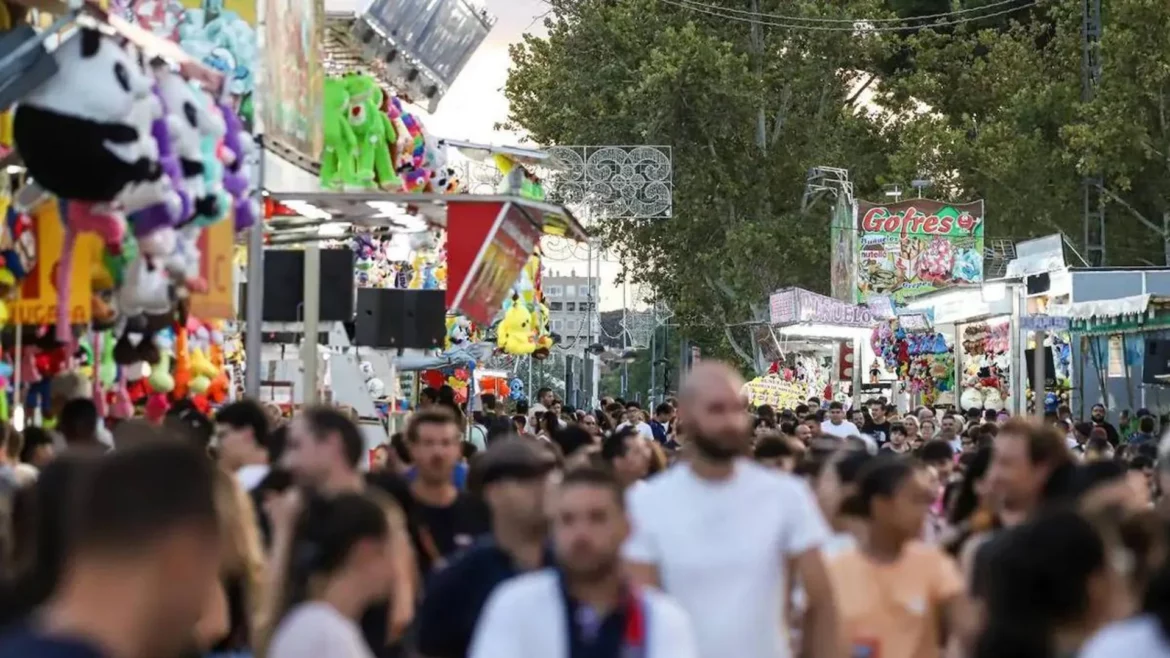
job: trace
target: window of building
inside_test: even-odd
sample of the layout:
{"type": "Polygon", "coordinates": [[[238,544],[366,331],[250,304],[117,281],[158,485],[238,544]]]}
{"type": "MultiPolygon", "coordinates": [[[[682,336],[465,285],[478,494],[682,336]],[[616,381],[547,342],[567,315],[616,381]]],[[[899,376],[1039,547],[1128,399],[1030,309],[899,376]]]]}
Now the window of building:
{"type": "Polygon", "coordinates": [[[565,302],[565,310],[569,312],[575,312],[576,310],[577,304],[573,302],[565,302]]]}
{"type": "Polygon", "coordinates": [[[590,290],[588,285],[578,286],[578,296],[586,298],[590,297],[590,290]]]}
{"type": "Polygon", "coordinates": [[[548,304],[550,311],[561,311],[563,306],[562,302],[549,302],[548,304]]]}
{"type": "Polygon", "coordinates": [[[551,297],[561,297],[563,294],[563,290],[562,286],[556,286],[550,285],[545,288],[544,291],[545,294],[551,297]]]}
{"type": "Polygon", "coordinates": [[[562,324],[563,324],[561,320],[552,320],[551,325],[552,330],[559,333],[562,329],[562,324]]]}

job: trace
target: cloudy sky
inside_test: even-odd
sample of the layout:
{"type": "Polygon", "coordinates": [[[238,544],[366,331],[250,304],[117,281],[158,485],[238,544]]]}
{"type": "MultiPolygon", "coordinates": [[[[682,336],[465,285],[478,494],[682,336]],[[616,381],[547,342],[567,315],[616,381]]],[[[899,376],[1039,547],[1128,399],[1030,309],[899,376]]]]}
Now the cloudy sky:
{"type": "MultiPolygon", "coordinates": [[[[542,0],[484,0],[490,12],[499,18],[495,27],[464,69],[434,115],[427,120],[427,128],[436,135],[448,138],[495,144],[519,144],[519,135],[493,130],[494,123],[506,121],[509,106],[503,94],[509,66],[508,46],[519,41],[525,32],[543,33],[541,17],[549,8],[542,0]]],[[[600,292],[600,308],[608,310],[622,307],[621,288],[617,286],[618,268],[614,263],[602,264],[600,292]]],[[[585,261],[563,260],[555,262],[549,260],[546,268],[565,274],[573,271],[582,276],[586,275],[585,261]]]]}

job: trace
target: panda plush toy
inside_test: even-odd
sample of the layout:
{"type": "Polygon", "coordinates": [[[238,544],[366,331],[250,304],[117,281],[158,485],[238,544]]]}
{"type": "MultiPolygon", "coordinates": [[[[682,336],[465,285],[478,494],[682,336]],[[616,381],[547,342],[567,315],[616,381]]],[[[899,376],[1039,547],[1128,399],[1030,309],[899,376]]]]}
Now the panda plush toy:
{"type": "Polygon", "coordinates": [[[118,42],[94,29],[82,28],[53,52],[59,70],[54,76],[27,96],[16,108],[14,120],[14,139],[31,177],[47,190],[62,199],[114,204],[127,190],[135,190],[134,199],[142,202],[141,187],[158,181],[164,176],[157,159],[157,147],[151,149],[135,120],[145,120],[154,109],[148,109],[152,93],[152,83],[136,60],[118,42]]]}

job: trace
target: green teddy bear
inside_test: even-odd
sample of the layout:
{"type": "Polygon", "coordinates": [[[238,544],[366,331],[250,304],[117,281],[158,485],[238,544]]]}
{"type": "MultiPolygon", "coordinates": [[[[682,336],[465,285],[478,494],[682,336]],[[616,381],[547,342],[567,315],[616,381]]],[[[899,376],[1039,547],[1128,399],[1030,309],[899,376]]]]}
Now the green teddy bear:
{"type": "Polygon", "coordinates": [[[357,146],[357,139],[348,119],[350,98],[345,81],[339,78],[326,78],[324,85],[324,108],[323,125],[324,147],[321,159],[320,182],[325,189],[340,189],[344,186],[357,185],[355,174],[355,150],[357,146]]]}
{"type": "Polygon", "coordinates": [[[397,134],[389,118],[382,108],[384,93],[374,78],[364,75],[353,74],[343,78],[349,97],[348,122],[357,140],[356,157],[356,177],[358,186],[366,189],[378,186],[387,189],[401,188],[402,183],[395,171],[391,156],[391,148],[397,143],[397,134]]]}

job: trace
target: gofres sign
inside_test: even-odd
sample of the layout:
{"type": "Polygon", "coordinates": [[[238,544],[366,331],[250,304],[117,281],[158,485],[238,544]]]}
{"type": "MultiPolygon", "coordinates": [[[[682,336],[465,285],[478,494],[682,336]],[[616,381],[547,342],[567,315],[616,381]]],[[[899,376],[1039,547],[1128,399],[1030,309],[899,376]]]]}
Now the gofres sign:
{"type": "Polygon", "coordinates": [[[873,296],[889,296],[896,304],[916,296],[958,284],[983,281],[984,233],[983,201],[955,204],[923,199],[914,199],[892,204],[876,204],[864,201],[858,202],[857,212],[858,248],[857,261],[856,302],[867,303],[873,296]]]}

